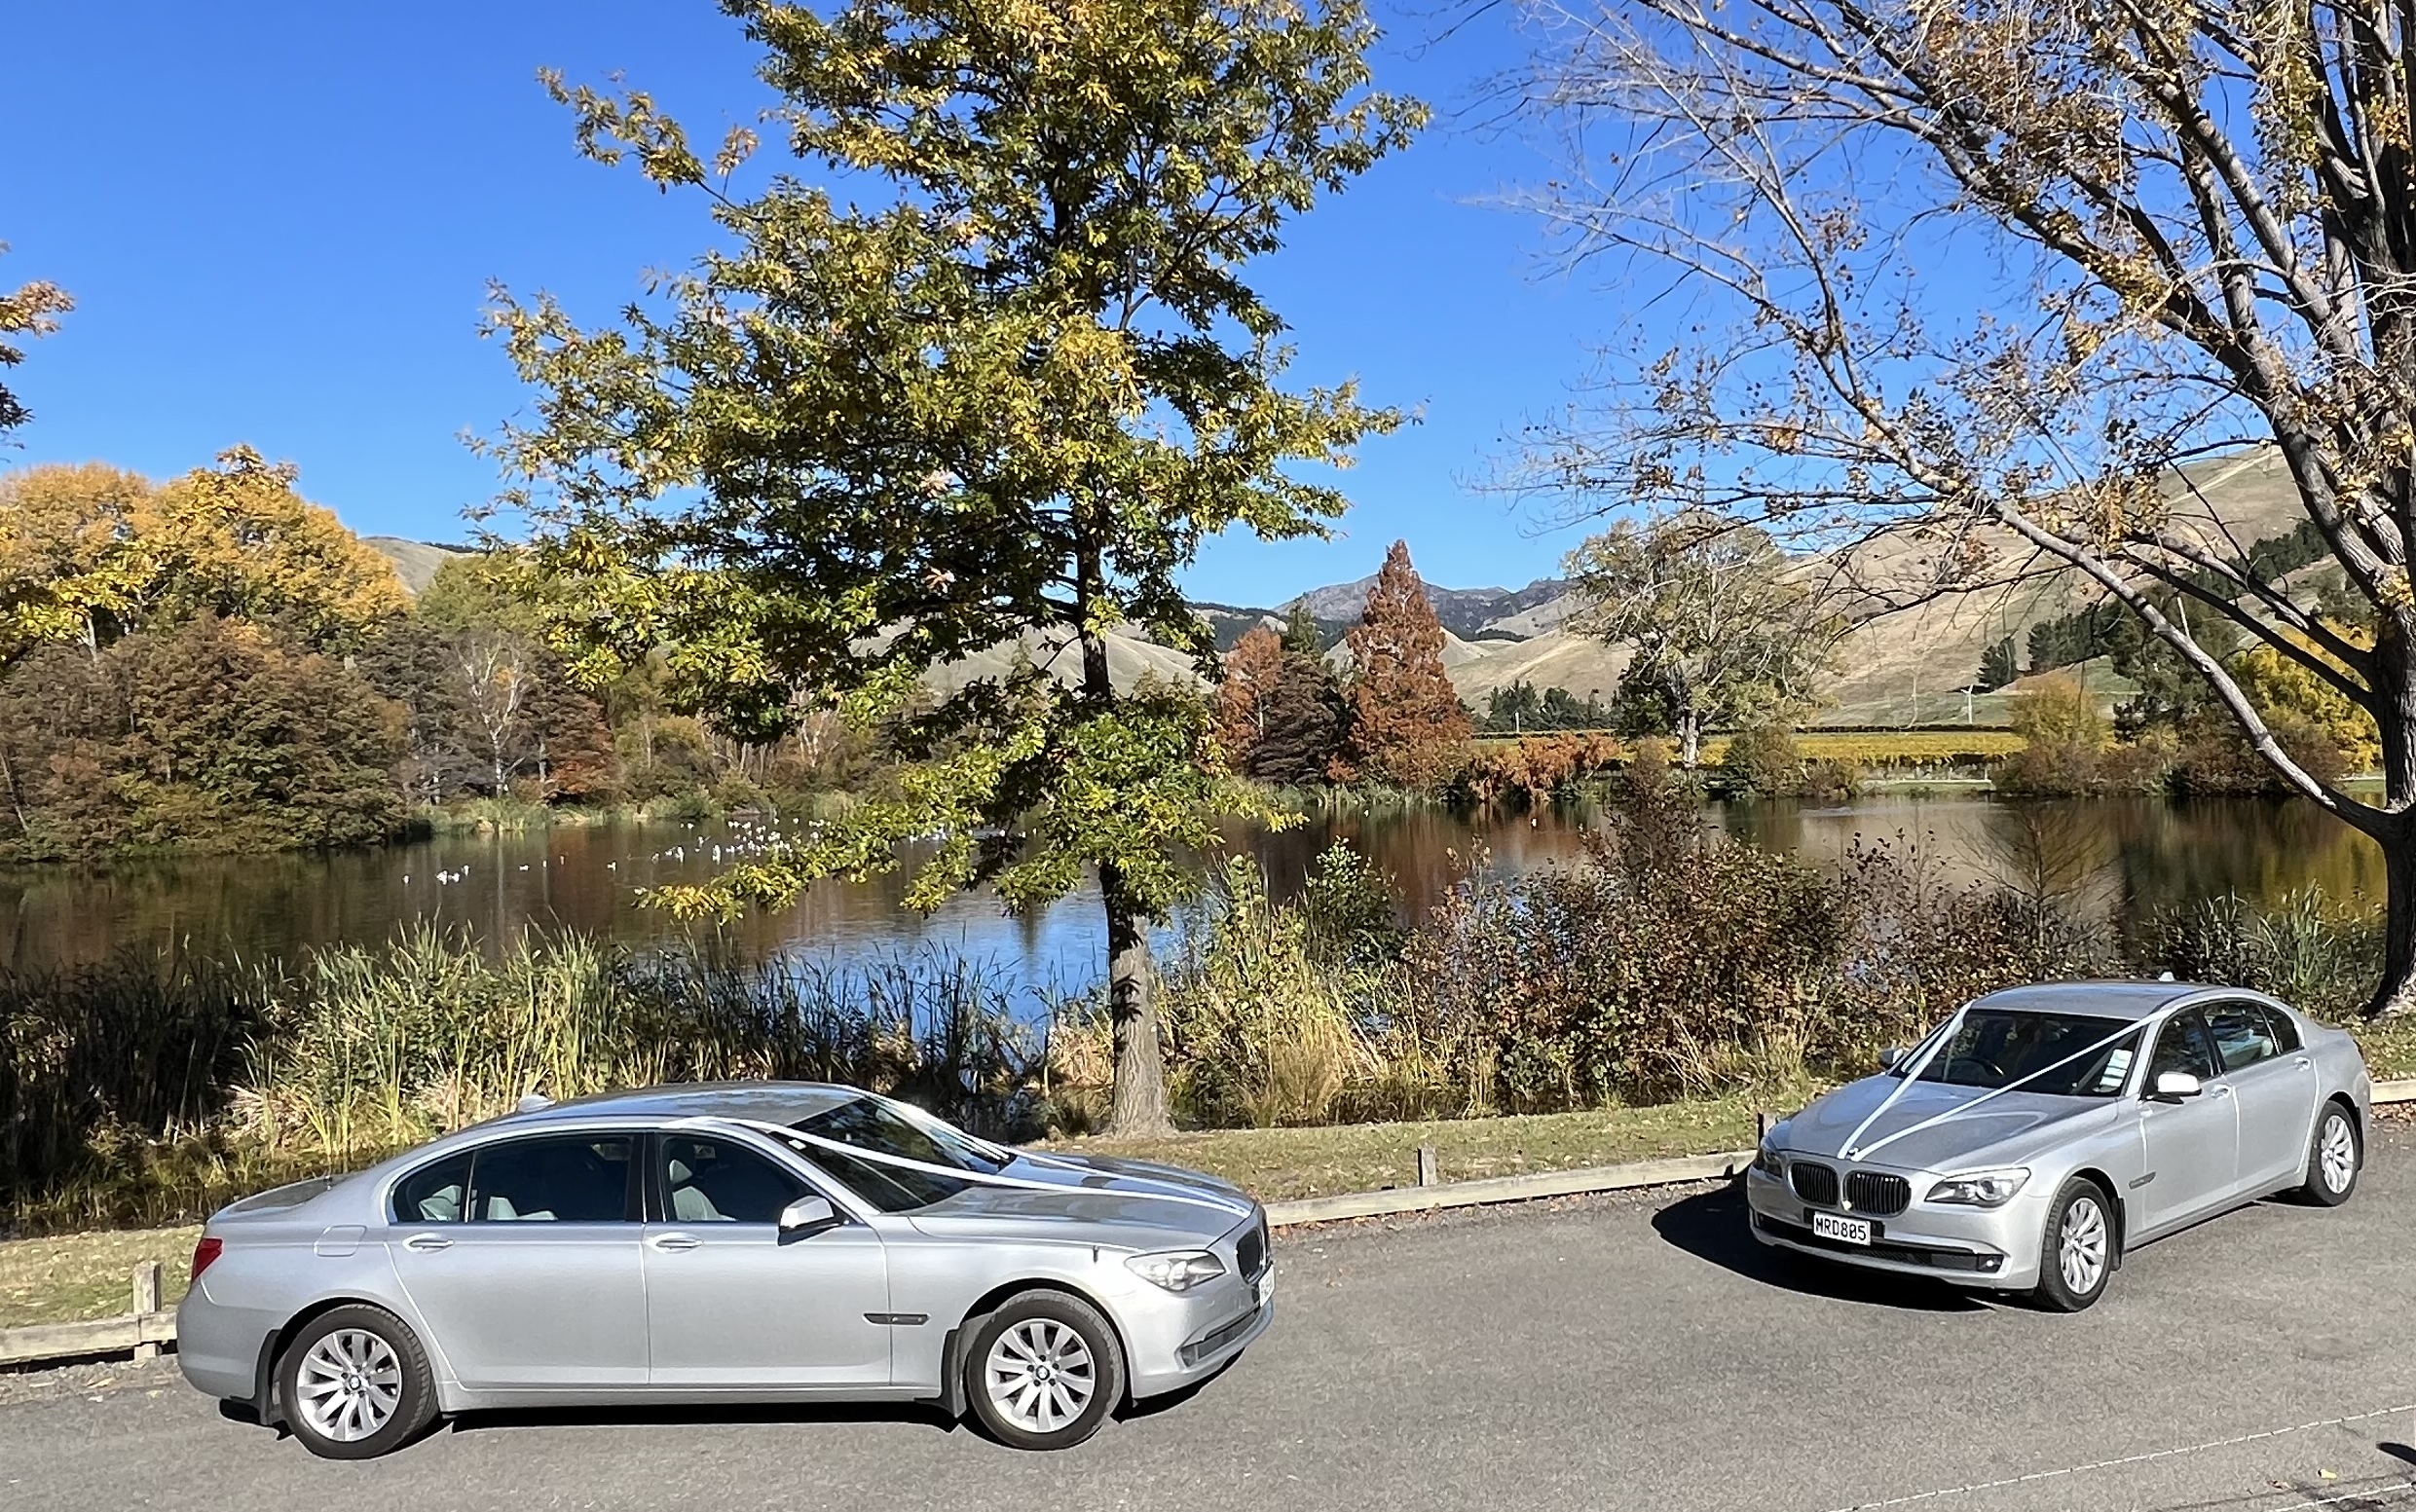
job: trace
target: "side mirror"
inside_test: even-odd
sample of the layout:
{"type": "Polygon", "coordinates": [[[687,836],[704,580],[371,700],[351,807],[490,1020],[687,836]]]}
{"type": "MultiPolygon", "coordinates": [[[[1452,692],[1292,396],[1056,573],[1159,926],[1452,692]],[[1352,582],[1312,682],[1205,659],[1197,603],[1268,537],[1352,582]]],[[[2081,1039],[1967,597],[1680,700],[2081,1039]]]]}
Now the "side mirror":
{"type": "Polygon", "coordinates": [[[1889,1046],[1880,1051],[1879,1064],[1883,1070],[1893,1070],[1906,1060],[1908,1052],[1902,1046],[1889,1046]]]}
{"type": "Polygon", "coordinates": [[[841,1221],[828,1200],[820,1196],[807,1196],[797,1199],[786,1206],[779,1215],[777,1227],[782,1238],[803,1237],[839,1226],[841,1221]]]}
{"type": "Polygon", "coordinates": [[[2184,1072],[2169,1071],[2157,1075],[2151,1094],[2158,1100],[2177,1101],[2200,1095],[2203,1089],[2201,1082],[2196,1076],[2184,1072]]]}

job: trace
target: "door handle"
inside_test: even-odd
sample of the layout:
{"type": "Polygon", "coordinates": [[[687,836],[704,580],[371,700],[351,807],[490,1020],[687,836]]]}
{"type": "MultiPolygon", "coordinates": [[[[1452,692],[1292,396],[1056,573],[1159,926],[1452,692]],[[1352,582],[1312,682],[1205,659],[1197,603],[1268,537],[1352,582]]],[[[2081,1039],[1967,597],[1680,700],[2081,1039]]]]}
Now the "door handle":
{"type": "Polygon", "coordinates": [[[657,1251],[674,1252],[690,1250],[699,1246],[700,1242],[696,1237],[684,1234],[670,1234],[654,1236],[647,1242],[657,1251]]]}
{"type": "Polygon", "coordinates": [[[2233,1088],[2226,1085],[2219,1084],[2210,1088],[2215,1095],[2228,1098],[2233,1095],[2233,1088]]]}
{"type": "Polygon", "coordinates": [[[2294,1057],[2293,1064],[2300,1067],[2308,1067],[2312,1065],[2311,1059],[2303,1055],[2294,1057]]]}
{"type": "Polygon", "coordinates": [[[431,1234],[421,1234],[412,1236],[404,1241],[404,1247],[416,1252],[430,1253],[444,1250],[452,1246],[454,1241],[443,1235],[431,1234]]]}

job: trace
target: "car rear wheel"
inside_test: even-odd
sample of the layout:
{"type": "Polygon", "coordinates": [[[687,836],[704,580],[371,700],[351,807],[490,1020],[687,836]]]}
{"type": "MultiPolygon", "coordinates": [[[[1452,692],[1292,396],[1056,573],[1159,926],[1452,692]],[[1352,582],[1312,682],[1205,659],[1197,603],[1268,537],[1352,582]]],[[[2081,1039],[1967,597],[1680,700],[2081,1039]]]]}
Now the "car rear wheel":
{"type": "Polygon", "coordinates": [[[2032,1295],[2041,1305],[2056,1310],[2076,1311],[2092,1306],[2103,1293],[2115,1261],[2115,1234],[2109,1199],[2101,1187],[2084,1177],[2069,1178],[2049,1207],[2042,1236],[2040,1279],[2032,1295]]]}
{"type": "Polygon", "coordinates": [[[279,1364],[278,1383],[284,1420],[302,1445],[314,1455],[334,1459],[364,1459],[388,1454],[413,1440],[434,1420],[436,1409],[431,1371],[414,1333],[399,1318],[380,1308],[348,1304],[310,1321],[288,1346],[279,1364]]]}
{"type": "Polygon", "coordinates": [[[2336,1206],[2347,1201],[2356,1189],[2361,1162],[2361,1147],[2354,1118],[2339,1102],[2326,1102],[2320,1111],[2312,1138],[2305,1184],[2299,1190],[2305,1199],[2320,1205],[2336,1206]]]}
{"type": "Polygon", "coordinates": [[[1096,1433],[1123,1398],[1126,1369],[1118,1340],[1104,1316],[1083,1299],[1061,1292],[1041,1290],[1024,1293],[1002,1305],[980,1328],[965,1358],[966,1395],[983,1426],[1004,1444],[1026,1450],[1057,1450],[1078,1445],[1096,1433]]]}

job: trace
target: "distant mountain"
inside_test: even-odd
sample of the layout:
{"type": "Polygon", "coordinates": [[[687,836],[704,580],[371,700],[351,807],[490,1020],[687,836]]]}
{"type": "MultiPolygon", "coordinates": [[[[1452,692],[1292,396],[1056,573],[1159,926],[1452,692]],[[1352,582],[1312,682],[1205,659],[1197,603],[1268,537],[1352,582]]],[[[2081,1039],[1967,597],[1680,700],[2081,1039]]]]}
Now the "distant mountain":
{"type": "MultiPolygon", "coordinates": [[[[1570,586],[1565,580],[1545,578],[1516,590],[1492,587],[1454,589],[1426,583],[1427,596],[1444,629],[1466,641],[1484,638],[1524,639],[1555,626],[1567,611],[1547,612],[1569,598],[1570,586]]],[[[1285,602],[1277,614],[1287,611],[1292,604],[1305,601],[1315,618],[1346,627],[1357,622],[1376,578],[1372,574],[1352,582],[1316,588],[1285,602]]]]}
{"type": "Polygon", "coordinates": [[[469,554],[465,548],[421,542],[394,536],[374,535],[361,537],[365,543],[392,561],[397,574],[414,597],[426,591],[439,568],[450,558],[469,554]]]}

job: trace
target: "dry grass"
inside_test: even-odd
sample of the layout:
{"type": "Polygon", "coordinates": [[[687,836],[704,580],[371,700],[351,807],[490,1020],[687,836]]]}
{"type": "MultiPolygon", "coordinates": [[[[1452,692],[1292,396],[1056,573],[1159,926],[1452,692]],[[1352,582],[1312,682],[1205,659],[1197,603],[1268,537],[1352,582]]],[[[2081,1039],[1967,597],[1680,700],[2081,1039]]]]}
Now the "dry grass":
{"type": "Polygon", "coordinates": [[[131,1309],[131,1272],[142,1261],[159,1261],[163,1268],[163,1306],[173,1306],[185,1290],[198,1226],[166,1229],[99,1232],[0,1242],[0,1328],[78,1321],[121,1315],[131,1309]]]}
{"type": "Polygon", "coordinates": [[[1574,1113],[1313,1127],[1226,1130],[1178,1135],[1157,1140],[1076,1139],[1054,1146],[1071,1153],[1103,1154],[1187,1165],[1235,1181],[1265,1202],[1413,1184],[1417,1147],[1433,1144],[1442,1181],[1457,1181],[1744,1149],[1754,1143],[1754,1111],[1745,1098],[1574,1113]]]}

